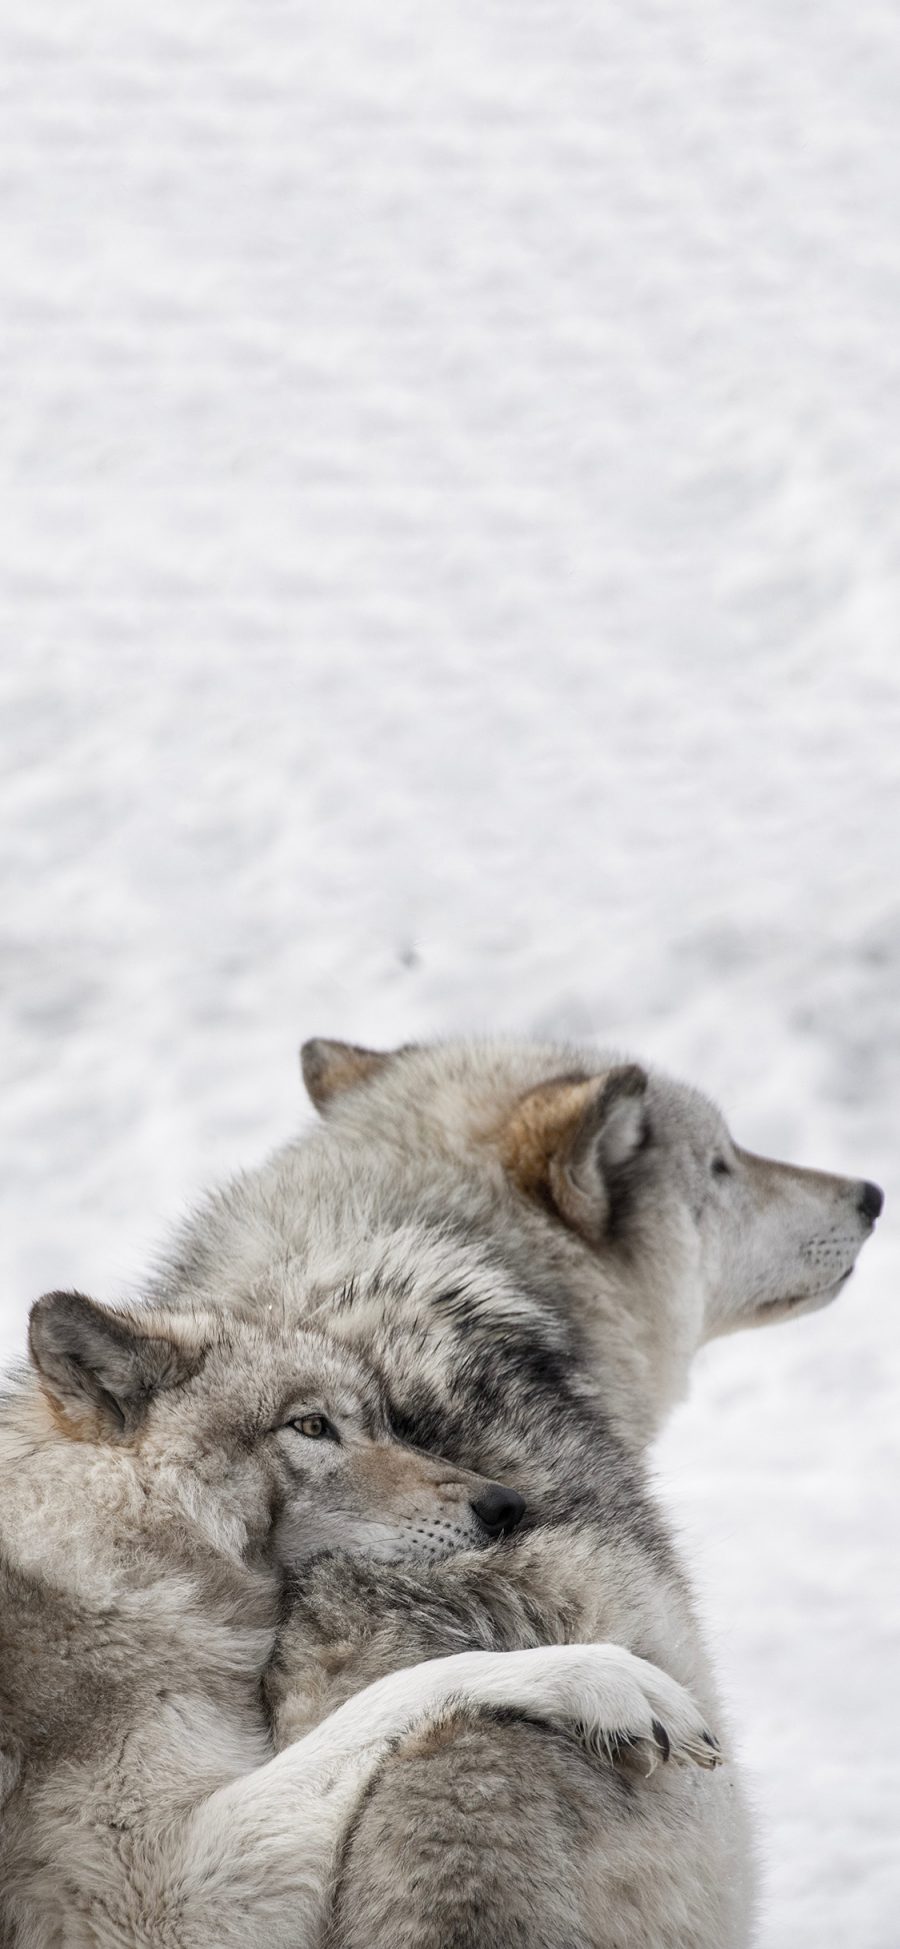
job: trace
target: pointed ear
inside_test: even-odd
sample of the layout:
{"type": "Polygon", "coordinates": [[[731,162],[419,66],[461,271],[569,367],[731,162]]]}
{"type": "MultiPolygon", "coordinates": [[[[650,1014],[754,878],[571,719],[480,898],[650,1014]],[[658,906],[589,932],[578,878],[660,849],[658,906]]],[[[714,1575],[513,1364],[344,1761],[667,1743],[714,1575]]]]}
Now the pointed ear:
{"type": "Polygon", "coordinates": [[[322,1113],[333,1098],[378,1074],[392,1061],[391,1052],[372,1051],[355,1045],[322,1038],[314,1038],[303,1044],[301,1051],[301,1069],[307,1091],[315,1107],[322,1113]]]}
{"type": "Polygon", "coordinates": [[[599,1242],[608,1226],[616,1175],[626,1168],[643,1144],[646,1129],[645,1098],[649,1077],[637,1064],[616,1066],[602,1076],[585,1080],[557,1079],[530,1092],[520,1101],[501,1134],[501,1155],[509,1173],[522,1190],[555,1209],[560,1217],[591,1242],[599,1242]]]}
{"type": "Polygon", "coordinates": [[[133,1432],[153,1395],[188,1378],[200,1366],[202,1351],[180,1347],[172,1338],[142,1332],[131,1319],[110,1312],[78,1292],[53,1292],[36,1301],[30,1312],[29,1351],[44,1393],[66,1423],[69,1433],[83,1438],[124,1437],[133,1432]]]}

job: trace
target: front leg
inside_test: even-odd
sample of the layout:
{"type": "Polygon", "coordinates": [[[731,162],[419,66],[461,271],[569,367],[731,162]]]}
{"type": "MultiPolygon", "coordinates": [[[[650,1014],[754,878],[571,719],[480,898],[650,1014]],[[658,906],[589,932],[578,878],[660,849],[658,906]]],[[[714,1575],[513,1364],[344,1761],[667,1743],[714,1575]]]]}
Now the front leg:
{"type": "Polygon", "coordinates": [[[175,1939],[183,1949],[246,1949],[249,1930],[270,1949],[315,1949],[323,1926],[338,1846],[361,1795],[383,1760],[404,1734],[468,1708],[509,1709],[569,1730],[592,1751],[611,1756],[623,1746],[704,1766],[716,1765],[720,1753],[689,1695],[662,1672],[616,1645],[545,1646],[506,1654],[466,1653],[390,1675],[355,1696],[314,1730],[261,1767],[220,1789],[195,1811],[179,1835],[176,1851],[163,1850],[153,1912],[158,1920],[147,1941],[175,1939]]]}
{"type": "Polygon", "coordinates": [[[625,1636],[598,1611],[595,1592],[607,1582],[594,1538],[583,1531],[561,1525],[485,1551],[461,1553],[436,1566],[397,1565],[322,1556],[286,1589],[285,1618],[265,1681],[265,1693],[276,1750],[300,1738],[343,1703],[388,1673],[469,1650],[506,1651],[534,1646],[625,1636]]]}

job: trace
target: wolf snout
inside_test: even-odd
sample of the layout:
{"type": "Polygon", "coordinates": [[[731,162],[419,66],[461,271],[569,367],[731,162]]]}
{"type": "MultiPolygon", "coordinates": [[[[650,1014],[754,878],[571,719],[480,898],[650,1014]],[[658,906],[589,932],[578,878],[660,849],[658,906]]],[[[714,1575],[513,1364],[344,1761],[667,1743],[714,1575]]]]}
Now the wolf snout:
{"type": "Polygon", "coordinates": [[[880,1215],[884,1204],[884,1193],[881,1187],[872,1181],[864,1181],[861,1187],[858,1203],[858,1207],[861,1213],[867,1221],[874,1223],[880,1215]]]}
{"type": "Polygon", "coordinates": [[[480,1496],[471,1502],[471,1507],[492,1538],[508,1534],[518,1526],[525,1514],[526,1506],[524,1498],[514,1490],[498,1484],[489,1484],[480,1496]]]}

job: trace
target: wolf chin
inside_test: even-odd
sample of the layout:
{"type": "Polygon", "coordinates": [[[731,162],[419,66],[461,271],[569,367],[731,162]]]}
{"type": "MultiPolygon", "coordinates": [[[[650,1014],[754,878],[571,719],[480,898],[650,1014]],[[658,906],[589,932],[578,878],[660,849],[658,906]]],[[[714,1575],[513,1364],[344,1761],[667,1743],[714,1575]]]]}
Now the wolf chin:
{"type": "MultiPolygon", "coordinates": [[[[156,1298],[313,1323],[379,1368],[398,1435],[459,1465],[516,1484],[528,1504],[524,1523],[489,1550],[419,1568],[325,1554],[295,1581],[265,1683],[277,1739],[295,1740],[384,1674],[444,1654],[599,1639],[651,1662],[688,1691],[706,1725],[722,1734],[722,1717],[684,1574],[645,1479],[644,1452],[686,1386],[693,1353],[713,1336],[803,1313],[831,1301],[846,1280],[882,1206],[877,1186],[765,1160],[737,1146],[717,1109],[695,1091],[628,1063],[569,1047],[476,1043],[377,1052],[320,1040],[305,1045],[302,1069],[322,1126],[216,1196],[187,1227],[156,1285],[156,1298]]],[[[637,1768],[625,1722],[599,1765],[559,1730],[513,1714],[498,1724],[452,1717],[400,1744],[372,1778],[344,1833],[326,1931],[329,1949],[695,1949],[736,1949],[747,1941],[752,1917],[751,1847],[734,1765],[708,1771],[663,1764],[666,1740],[637,1768]]]]}

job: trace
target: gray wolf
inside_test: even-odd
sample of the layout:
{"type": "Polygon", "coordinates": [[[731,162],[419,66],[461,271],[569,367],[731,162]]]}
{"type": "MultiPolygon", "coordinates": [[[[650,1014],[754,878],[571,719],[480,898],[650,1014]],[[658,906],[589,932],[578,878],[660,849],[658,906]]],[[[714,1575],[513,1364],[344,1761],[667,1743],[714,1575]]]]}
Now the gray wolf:
{"type": "MultiPolygon", "coordinates": [[[[646,1482],[646,1449],[686,1387],[693,1353],[713,1336],[802,1314],[829,1302],[846,1282],[882,1205],[877,1186],[758,1158],[737,1146],[717,1109],[693,1089],[592,1050],[491,1041],[375,1052],[321,1040],[306,1045],[302,1068],[322,1125],[208,1201],[184,1231],[155,1287],[157,1299],[274,1313],[320,1326],[380,1369],[395,1429],[414,1444],[518,1487],[529,1504],[523,1524],[497,1549],[420,1568],[322,1556],[297,1580],[265,1686],[282,1737],[297,1738],[382,1674],[442,1653],[598,1638],[646,1658],[685,1688],[715,1732],[723,1723],[684,1572],[646,1482]]],[[[503,1724],[444,1719],[437,1730],[402,1743],[372,1779],[344,1838],[327,1932],[330,1949],[664,1949],[738,1949],[752,1927],[752,1854],[736,1771],[598,1766],[557,1732],[513,1716],[503,1724]]]]}
{"type": "Polygon", "coordinates": [[[436,1738],[449,1712],[474,1728],[479,1711],[517,1713],[574,1737],[573,1751],[608,1751],[622,1737],[649,1762],[671,1743],[683,1761],[714,1761],[699,1709],[672,1679],[614,1645],[469,1651],[383,1676],[275,1756],[261,1685],[273,1655],[285,1563],[297,1573],[324,1550],[331,1565],[361,1557],[372,1568],[438,1568],[454,1554],[500,1553],[526,1511],[516,1490],[405,1446],[391,1428],[379,1378],[346,1347],[268,1313],[253,1319],[190,1307],[109,1312],[78,1293],[55,1293],[36,1303],[30,1322],[31,1371],[10,1388],[0,1411],[0,1942],[24,1949],[240,1949],[250,1940],[275,1949],[303,1949],[321,1940],[339,1841],[386,1752],[404,1735],[436,1738]]]}

